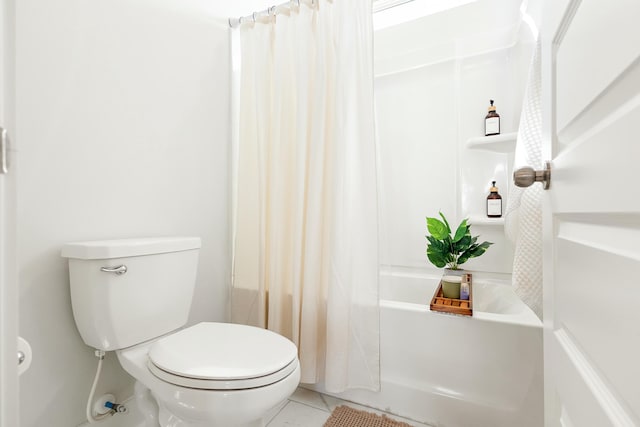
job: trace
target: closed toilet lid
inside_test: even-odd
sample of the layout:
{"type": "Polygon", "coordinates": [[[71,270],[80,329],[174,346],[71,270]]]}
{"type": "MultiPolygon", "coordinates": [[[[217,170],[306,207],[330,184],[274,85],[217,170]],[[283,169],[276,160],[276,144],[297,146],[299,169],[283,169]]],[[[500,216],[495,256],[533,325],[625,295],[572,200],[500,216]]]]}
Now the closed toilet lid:
{"type": "Polygon", "coordinates": [[[270,384],[284,378],[297,368],[297,348],[291,341],[271,331],[250,326],[233,324],[205,322],[193,326],[158,340],[149,350],[149,367],[155,375],[171,383],[192,387],[212,389],[242,389],[270,384]]]}

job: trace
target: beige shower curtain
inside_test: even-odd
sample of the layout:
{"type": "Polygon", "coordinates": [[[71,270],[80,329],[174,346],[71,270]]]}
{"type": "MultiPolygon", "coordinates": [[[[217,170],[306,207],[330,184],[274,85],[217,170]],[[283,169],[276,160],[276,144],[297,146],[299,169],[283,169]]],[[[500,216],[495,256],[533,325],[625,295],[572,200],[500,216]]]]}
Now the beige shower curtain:
{"type": "Polygon", "coordinates": [[[379,389],[379,326],[376,164],[374,135],[371,0],[307,1],[285,13],[241,26],[241,73],[235,209],[232,321],[266,327],[292,339],[299,348],[303,383],[321,383],[328,391],[339,392],[349,388],[379,389]]]}

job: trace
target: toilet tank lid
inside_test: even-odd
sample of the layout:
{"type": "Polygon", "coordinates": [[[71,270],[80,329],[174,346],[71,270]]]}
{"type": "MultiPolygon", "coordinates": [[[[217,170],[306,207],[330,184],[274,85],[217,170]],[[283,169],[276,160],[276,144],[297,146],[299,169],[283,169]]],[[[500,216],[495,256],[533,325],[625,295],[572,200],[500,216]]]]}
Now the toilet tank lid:
{"type": "Polygon", "coordinates": [[[201,240],[197,237],[160,237],[158,238],[139,238],[112,240],[74,242],[63,245],[61,252],[61,257],[87,260],[94,259],[105,259],[129,257],[183,251],[201,248],[201,240]]]}

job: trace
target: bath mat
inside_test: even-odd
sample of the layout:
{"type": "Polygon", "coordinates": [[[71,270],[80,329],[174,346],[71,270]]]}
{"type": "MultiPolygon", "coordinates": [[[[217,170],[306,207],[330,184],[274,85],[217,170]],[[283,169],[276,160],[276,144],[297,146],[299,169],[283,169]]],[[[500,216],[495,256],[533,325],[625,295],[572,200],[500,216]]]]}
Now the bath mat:
{"type": "Polygon", "coordinates": [[[338,406],[332,413],[328,420],[325,423],[323,427],[413,427],[406,423],[393,420],[383,415],[382,416],[372,413],[351,408],[347,406],[338,406]]]}

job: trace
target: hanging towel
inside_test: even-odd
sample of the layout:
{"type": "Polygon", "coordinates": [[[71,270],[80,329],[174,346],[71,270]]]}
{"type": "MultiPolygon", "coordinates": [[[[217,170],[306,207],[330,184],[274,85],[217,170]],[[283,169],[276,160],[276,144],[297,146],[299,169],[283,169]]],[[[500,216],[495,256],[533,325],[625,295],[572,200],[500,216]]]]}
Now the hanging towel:
{"type": "MultiPolygon", "coordinates": [[[[537,184],[526,188],[516,187],[512,182],[509,191],[509,198],[505,215],[505,230],[508,237],[515,245],[512,282],[517,294],[542,320],[542,186],[537,184]]],[[[514,169],[529,165],[535,169],[543,169],[541,148],[542,144],[541,78],[540,59],[541,45],[538,39],[530,67],[528,79],[519,126],[515,154],[514,169]]]]}

